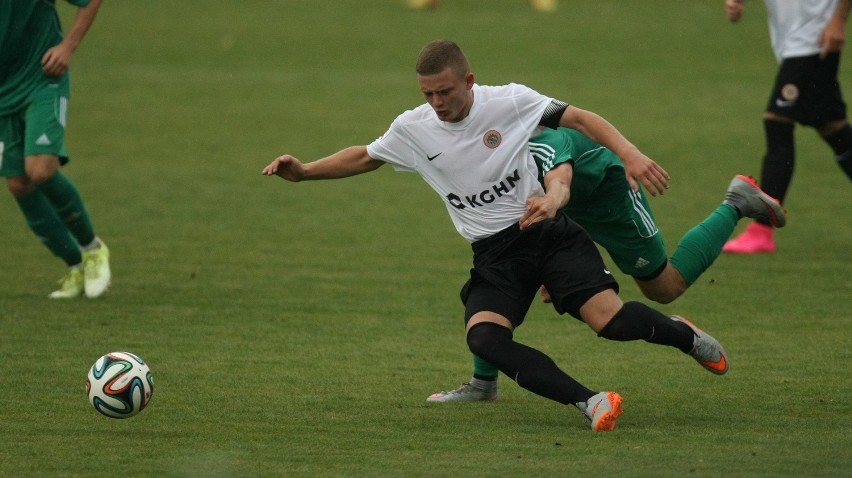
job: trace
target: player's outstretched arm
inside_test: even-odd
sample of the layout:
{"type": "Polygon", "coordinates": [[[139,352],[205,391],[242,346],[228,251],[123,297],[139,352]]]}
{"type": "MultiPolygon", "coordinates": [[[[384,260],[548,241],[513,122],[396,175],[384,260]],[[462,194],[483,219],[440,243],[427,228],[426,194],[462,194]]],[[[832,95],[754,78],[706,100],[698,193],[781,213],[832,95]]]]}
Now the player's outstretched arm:
{"type": "Polygon", "coordinates": [[[384,162],[372,158],[368,155],[366,146],[352,146],[319,160],[305,164],[293,156],[286,154],[276,158],[262,170],[262,174],[268,176],[275,175],[292,182],[297,182],[305,180],[336,179],[348,177],[372,171],[380,167],[384,162]]]}
{"type": "Polygon", "coordinates": [[[568,204],[570,197],[570,187],[573,176],[573,167],[572,163],[564,162],[550,170],[544,177],[544,185],[546,193],[544,196],[535,196],[527,199],[525,213],[519,221],[519,225],[522,230],[544,219],[554,218],[561,208],[568,204]]]}
{"type": "Polygon", "coordinates": [[[597,114],[570,105],[564,112],[560,121],[560,125],[578,130],[592,140],[614,152],[624,163],[628,182],[634,191],[638,190],[638,182],[642,183],[651,195],[663,194],[668,187],[669,174],[657,163],[645,155],[635,146],[631,143],[609,122],[597,114]]]}

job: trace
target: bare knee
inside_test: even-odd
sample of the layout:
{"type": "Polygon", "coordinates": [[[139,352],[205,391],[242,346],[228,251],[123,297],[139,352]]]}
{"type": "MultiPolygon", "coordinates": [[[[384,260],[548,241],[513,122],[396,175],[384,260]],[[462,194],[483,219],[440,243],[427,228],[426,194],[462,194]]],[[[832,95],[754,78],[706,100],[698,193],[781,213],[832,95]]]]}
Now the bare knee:
{"type": "Polygon", "coordinates": [[[827,123],[821,127],[817,129],[818,133],[821,137],[826,138],[842,130],[848,126],[848,123],[845,119],[843,120],[832,121],[827,123]]]}
{"type": "Polygon", "coordinates": [[[643,290],[643,295],[650,300],[662,304],[668,304],[672,302],[682,295],[683,291],[661,289],[661,290],[652,290],[647,291],[643,290]]]}
{"type": "Polygon", "coordinates": [[[41,155],[28,156],[25,161],[25,167],[28,180],[35,184],[39,184],[47,180],[57,172],[59,168],[59,158],[54,155],[45,154],[41,155]]]}
{"type": "Polygon", "coordinates": [[[481,311],[476,313],[467,321],[466,330],[468,331],[478,324],[487,322],[502,326],[510,330],[514,330],[514,327],[510,320],[504,316],[495,312],[487,311],[481,311]]]}
{"type": "Polygon", "coordinates": [[[687,286],[681,274],[669,263],[659,276],[650,280],[640,280],[636,279],[636,282],[645,297],[655,302],[662,304],[669,304],[685,293],[687,286]]]}
{"type": "Polygon", "coordinates": [[[765,120],[774,121],[782,123],[790,124],[794,124],[795,120],[791,118],[779,115],[775,113],[771,112],[765,112],[763,118],[765,120]]]}
{"type": "Polygon", "coordinates": [[[32,192],[34,188],[34,184],[25,177],[11,177],[7,179],[7,187],[13,196],[17,198],[22,197],[32,192]]]}
{"type": "Polygon", "coordinates": [[[599,333],[621,309],[624,304],[613,289],[608,289],[598,293],[581,306],[579,311],[582,319],[589,327],[597,333],[599,333]]]}

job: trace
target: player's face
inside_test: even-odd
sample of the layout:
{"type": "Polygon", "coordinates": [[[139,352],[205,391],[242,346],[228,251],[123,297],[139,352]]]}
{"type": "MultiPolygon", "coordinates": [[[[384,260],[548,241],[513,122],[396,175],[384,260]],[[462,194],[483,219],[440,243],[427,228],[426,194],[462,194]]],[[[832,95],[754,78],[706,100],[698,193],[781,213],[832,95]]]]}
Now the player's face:
{"type": "Polygon", "coordinates": [[[448,67],[438,74],[430,75],[418,75],[419,84],[422,93],[441,121],[456,123],[468,117],[472,103],[472,87],[474,83],[473,73],[461,76],[448,67]]]}

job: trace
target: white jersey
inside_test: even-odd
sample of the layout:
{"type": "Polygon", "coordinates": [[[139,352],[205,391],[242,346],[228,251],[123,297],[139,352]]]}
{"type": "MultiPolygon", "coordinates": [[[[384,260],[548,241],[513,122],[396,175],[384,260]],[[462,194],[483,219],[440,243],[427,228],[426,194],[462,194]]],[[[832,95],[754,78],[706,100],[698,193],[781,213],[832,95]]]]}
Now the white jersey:
{"type": "Polygon", "coordinates": [[[787,58],[809,56],[820,52],[819,40],[826,25],[836,9],[838,0],[764,0],[767,10],[771,42],[776,58],[780,62],[787,58]]]}
{"type": "Polygon", "coordinates": [[[522,85],[484,86],[474,84],[473,89],[473,103],[468,117],[457,123],[442,122],[427,103],[398,116],[384,135],[366,147],[370,157],[391,164],[398,171],[417,172],[442,197],[456,229],[468,241],[473,242],[490,236],[516,223],[524,213],[526,198],[544,194],[527,142],[537,128],[546,110],[553,100],[522,85]]]}

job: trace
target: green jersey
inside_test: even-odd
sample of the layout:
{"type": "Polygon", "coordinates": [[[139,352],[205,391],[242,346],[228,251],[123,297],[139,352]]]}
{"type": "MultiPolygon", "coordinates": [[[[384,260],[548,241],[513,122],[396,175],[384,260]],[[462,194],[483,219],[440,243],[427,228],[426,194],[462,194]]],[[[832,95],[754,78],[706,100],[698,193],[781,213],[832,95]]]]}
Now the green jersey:
{"type": "Polygon", "coordinates": [[[599,195],[606,190],[612,189],[604,182],[609,174],[625,176],[623,164],[615,154],[576,130],[561,127],[555,130],[547,129],[530,140],[530,148],[539,170],[539,178],[543,185],[543,178],[552,168],[569,161],[573,166],[573,176],[570,190],[571,194],[566,210],[578,207],[590,207],[601,201],[599,195]]]}
{"type": "Polygon", "coordinates": [[[623,164],[616,154],[575,130],[561,127],[556,130],[549,129],[530,139],[530,150],[537,164],[542,185],[544,175],[559,164],[570,162],[573,166],[573,175],[570,190],[569,203],[561,210],[585,229],[594,241],[605,248],[621,271],[636,278],[652,276],[667,261],[665,244],[656,224],[648,203],[642,191],[633,191],[627,180],[623,164]]]}
{"type": "MultiPolygon", "coordinates": [[[[60,21],[56,9],[55,0],[0,0],[0,117],[20,110],[30,101],[46,89],[57,89],[61,96],[68,96],[69,88],[69,76],[67,72],[60,77],[49,77],[43,72],[41,61],[46,51],[61,42],[63,38],[60,21]]],[[[79,7],[83,7],[89,4],[90,0],[65,0],[79,7]]]]}

